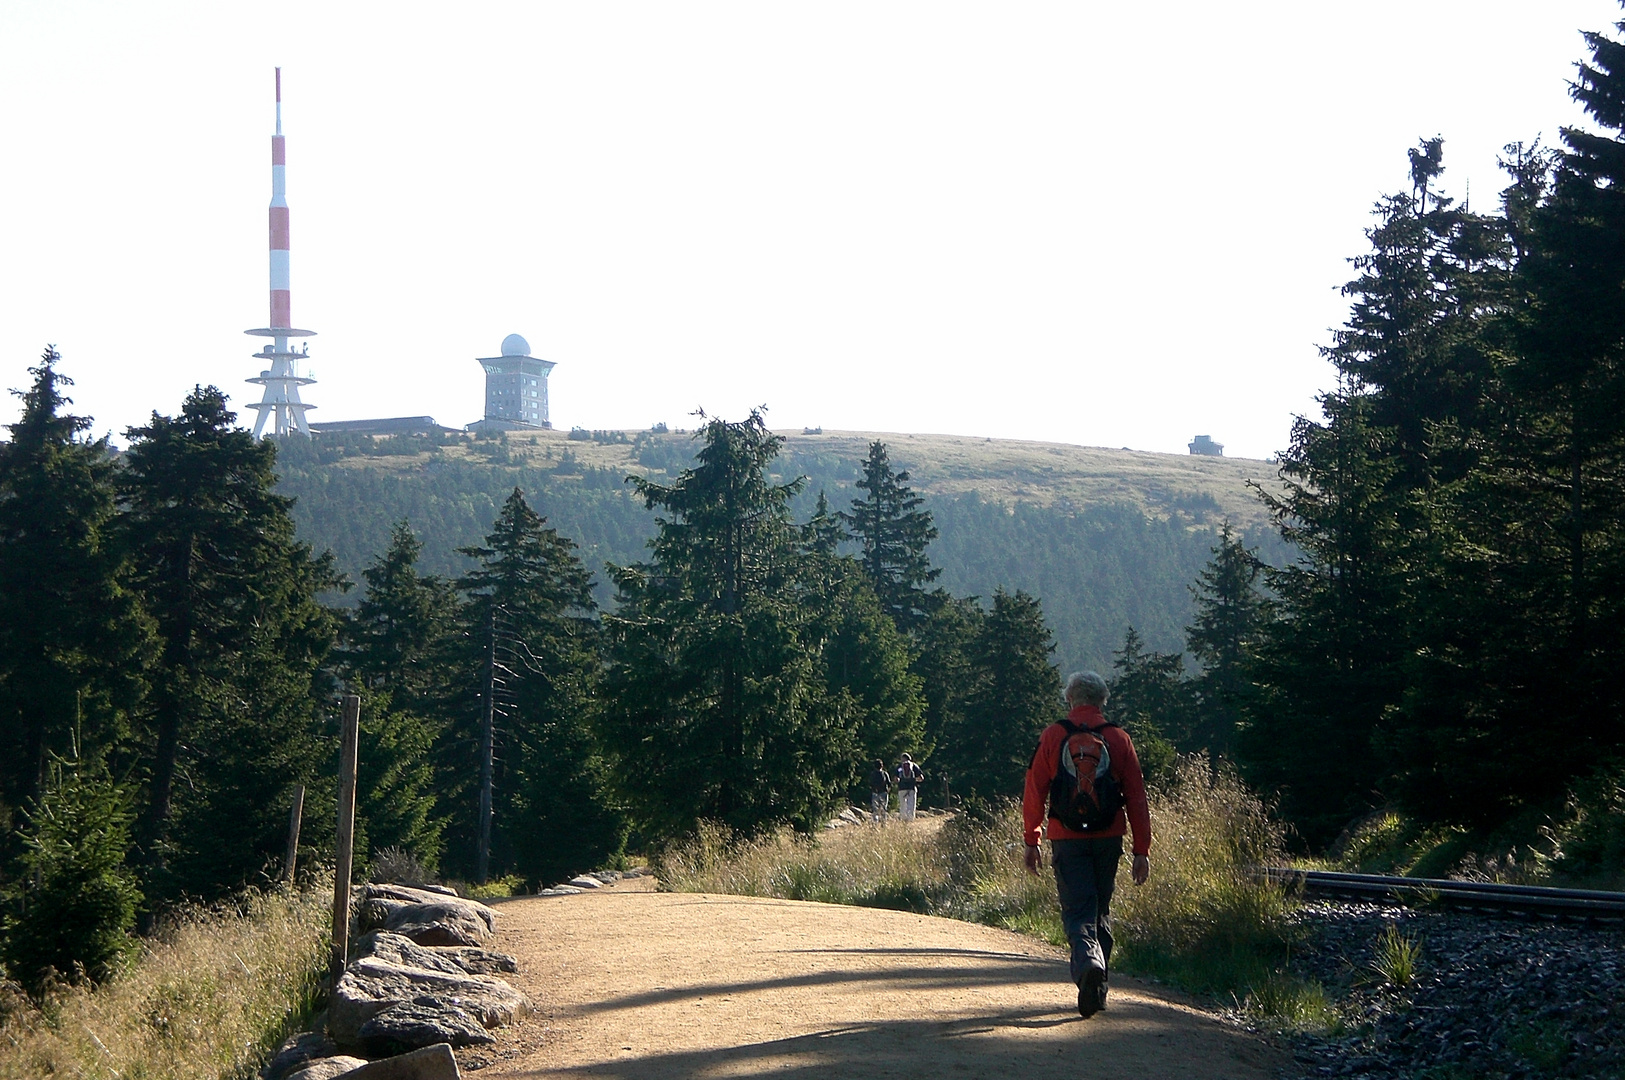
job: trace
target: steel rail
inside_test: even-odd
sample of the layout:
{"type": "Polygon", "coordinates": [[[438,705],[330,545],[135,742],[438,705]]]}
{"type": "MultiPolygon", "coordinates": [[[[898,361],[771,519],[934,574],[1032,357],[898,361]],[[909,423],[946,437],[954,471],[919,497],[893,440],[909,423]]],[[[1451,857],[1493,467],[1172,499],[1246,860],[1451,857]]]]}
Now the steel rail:
{"type": "Polygon", "coordinates": [[[1304,896],[1346,899],[1380,899],[1547,917],[1613,920],[1625,919],[1625,893],[1466,881],[1360,874],[1275,867],[1266,869],[1266,877],[1301,889],[1304,896]]]}

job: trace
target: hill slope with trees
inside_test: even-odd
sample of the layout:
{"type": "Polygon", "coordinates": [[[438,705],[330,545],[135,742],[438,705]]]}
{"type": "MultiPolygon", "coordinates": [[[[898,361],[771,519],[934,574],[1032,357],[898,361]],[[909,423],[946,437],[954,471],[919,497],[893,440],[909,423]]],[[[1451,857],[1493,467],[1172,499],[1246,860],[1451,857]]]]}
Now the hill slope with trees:
{"type": "MultiPolygon", "coordinates": [[[[1265,462],[962,437],[844,433],[775,435],[783,441],[769,474],[778,483],[807,478],[790,507],[794,518],[808,520],[820,490],[840,509],[856,495],[869,445],[880,440],[936,522],[938,533],[927,552],[948,592],[990,599],[997,589],[1022,590],[1042,600],[1062,667],[1105,667],[1131,624],[1153,648],[1176,649],[1192,611],[1189,586],[1209,557],[1216,529],[1225,519],[1276,562],[1285,556],[1249,483],[1274,484],[1275,466],[1265,462]]],[[[692,463],[697,444],[689,432],[544,432],[475,441],[464,438],[331,438],[289,443],[281,449],[279,491],[296,498],[293,514],[305,542],[334,553],[337,567],[355,582],[370,559],[387,546],[393,524],[406,520],[423,544],[421,563],[425,572],[455,576],[468,568],[457,549],[476,543],[515,486],[549,522],[580,545],[583,562],[598,578],[600,602],[611,599],[603,566],[642,559],[655,525],[626,478],[666,482],[692,463]]]]}

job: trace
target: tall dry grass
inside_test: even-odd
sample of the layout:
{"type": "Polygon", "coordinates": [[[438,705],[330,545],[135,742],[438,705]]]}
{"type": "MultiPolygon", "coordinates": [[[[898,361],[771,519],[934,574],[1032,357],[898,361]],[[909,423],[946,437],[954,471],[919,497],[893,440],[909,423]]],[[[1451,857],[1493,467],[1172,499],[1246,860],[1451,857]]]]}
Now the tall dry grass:
{"type": "Polygon", "coordinates": [[[318,890],[295,894],[284,892],[246,894],[233,906],[191,910],[171,918],[154,937],[144,941],[139,956],[116,977],[98,987],[57,987],[35,1004],[10,985],[0,986],[0,1080],[38,1080],[49,1077],[82,1077],[91,1080],[211,1080],[250,1077],[279,1040],[312,1010],[329,948],[330,894],[318,890]]]}
{"type": "Polygon", "coordinates": [[[850,826],[808,838],[786,829],[749,843],[742,842],[725,828],[706,822],[692,838],[665,851],[654,867],[662,887],[674,891],[759,896],[929,912],[939,903],[948,875],[948,864],[932,829],[895,822],[880,826],[850,826]]]}
{"type": "Polygon", "coordinates": [[[1182,758],[1172,780],[1151,801],[1152,830],[1156,843],[1148,884],[1135,888],[1127,879],[1126,866],[1119,879],[1114,915],[1126,967],[1172,978],[1190,989],[1233,993],[1276,977],[1285,966],[1292,938],[1289,894],[1280,886],[1260,878],[1257,869],[1284,861],[1284,830],[1269,815],[1267,806],[1226,766],[1213,771],[1201,758],[1182,758]]]}
{"type": "MultiPolygon", "coordinates": [[[[1213,770],[1203,758],[1180,760],[1170,780],[1149,795],[1154,841],[1151,881],[1138,888],[1130,880],[1128,859],[1122,865],[1113,905],[1118,969],[1161,977],[1184,988],[1242,1002],[1263,1015],[1294,1025],[1323,1028],[1336,1022],[1318,988],[1295,983],[1284,974],[1293,937],[1290,895],[1255,872],[1283,858],[1283,833],[1263,802],[1227,766],[1213,770]]],[[[714,825],[665,853],[656,867],[663,888],[899,908],[993,925],[1065,945],[1054,882],[1048,873],[1033,877],[1024,870],[1020,807],[1010,802],[983,816],[959,815],[936,830],[893,822],[881,827],[847,827],[804,838],[785,831],[747,844],[714,825]]]]}

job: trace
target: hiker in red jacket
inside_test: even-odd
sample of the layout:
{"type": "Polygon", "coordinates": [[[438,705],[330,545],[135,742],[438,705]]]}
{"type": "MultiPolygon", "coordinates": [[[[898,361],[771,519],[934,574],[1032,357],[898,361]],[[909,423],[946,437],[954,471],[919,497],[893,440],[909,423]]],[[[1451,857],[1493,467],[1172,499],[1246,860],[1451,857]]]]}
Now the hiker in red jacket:
{"type": "Polygon", "coordinates": [[[1066,720],[1045,727],[1027,771],[1023,807],[1026,870],[1036,876],[1042,865],[1041,838],[1048,833],[1064,928],[1071,944],[1071,977],[1078,987],[1078,1010],[1085,1018],[1105,1007],[1109,962],[1112,949],[1109,909],[1126,829],[1131,824],[1133,844],[1132,879],[1137,886],[1148,880],[1151,830],[1142,774],[1129,733],[1106,720],[1101,711],[1109,695],[1104,678],[1088,670],[1067,676],[1064,694],[1070,710],[1066,720]],[[1094,822],[1079,814],[1078,805],[1094,808],[1094,822]],[[1070,828],[1060,820],[1063,816],[1082,828],[1070,828]]]}

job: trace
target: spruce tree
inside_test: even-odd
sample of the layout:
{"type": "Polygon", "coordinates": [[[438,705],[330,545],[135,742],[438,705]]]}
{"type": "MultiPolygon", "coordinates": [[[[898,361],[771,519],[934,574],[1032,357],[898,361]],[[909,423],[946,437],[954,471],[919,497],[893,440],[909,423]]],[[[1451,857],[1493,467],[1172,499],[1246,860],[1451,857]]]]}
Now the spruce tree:
{"type": "Polygon", "coordinates": [[[1012,593],[999,589],[994,595],[992,608],[982,620],[970,652],[970,681],[962,719],[945,733],[938,755],[956,791],[983,799],[1020,795],[1026,767],[1041,729],[1063,715],[1059,676],[1049,657],[1054,647],[1038,600],[1020,591],[1012,593]]]}
{"type": "Polygon", "coordinates": [[[939,535],[929,512],[923,509],[923,499],[908,486],[909,473],[892,469],[884,442],[872,441],[862,477],[855,484],[865,495],[852,501],[851,510],[840,515],[860,547],[859,559],[884,609],[904,632],[914,633],[928,613],[931,596],[924,587],[940,576],[941,570],[932,568],[926,554],[927,545],[939,535]]]}
{"type": "Polygon", "coordinates": [[[436,745],[440,725],[417,714],[396,709],[389,694],[359,686],[352,688],[361,698],[357,768],[357,804],[354,843],[358,865],[364,865],[372,855],[392,847],[410,854],[426,871],[437,871],[445,845],[444,834],[449,813],[440,805],[436,745]]]}
{"type": "Polygon", "coordinates": [[[1199,739],[1199,707],[1195,686],[1185,675],[1184,655],[1147,651],[1139,633],[1132,626],[1126,631],[1122,647],[1115,652],[1106,716],[1123,727],[1131,733],[1145,778],[1155,781],[1171,774],[1177,750],[1193,751],[1207,748],[1199,739]]]}
{"type": "MultiPolygon", "coordinates": [[[[599,678],[599,630],[591,576],[578,557],[575,544],[548,526],[515,488],[482,545],[459,549],[477,565],[456,582],[464,598],[465,640],[476,654],[464,670],[474,676],[476,693],[482,695],[495,641],[497,733],[492,866],[517,872],[532,884],[548,884],[592,868],[620,847],[620,817],[606,794],[602,763],[593,731],[594,698],[599,678]]],[[[467,868],[479,823],[468,811],[477,807],[477,789],[471,782],[456,820],[462,823],[457,865],[467,868]]],[[[466,711],[458,725],[462,761],[471,762],[480,715],[466,711]]],[[[483,709],[483,700],[469,693],[464,700],[483,709]]]]}
{"type": "Polygon", "coordinates": [[[789,503],[801,483],[774,485],[766,475],[782,441],[768,431],[759,409],[742,422],[707,419],[695,463],[668,486],[637,477],[629,479],[649,508],[660,511],[649,562],[614,570],[619,598],[607,691],[609,744],[616,753],[622,793],[647,839],[659,839],[692,830],[701,820],[713,820],[750,835],[783,823],[809,830],[849,787],[860,746],[855,710],[828,695],[808,598],[811,572],[789,517],[789,503]]]}
{"type": "Polygon", "coordinates": [[[949,742],[965,729],[968,705],[976,684],[975,657],[986,615],[976,597],[951,597],[943,590],[935,591],[929,613],[912,638],[917,654],[912,669],[920,678],[925,707],[923,720],[925,745],[940,755],[937,769],[949,782],[948,799],[953,799],[956,768],[949,742]]]}
{"type": "MultiPolygon", "coordinates": [[[[1219,739],[1226,724],[1241,722],[1237,749],[1251,778],[1281,798],[1281,808],[1311,843],[1331,839],[1348,818],[1398,793],[1398,774],[1424,753],[1432,729],[1450,727],[1449,709],[1417,708],[1418,673],[1432,666],[1433,683],[1453,678],[1435,663],[1458,664],[1462,655],[1443,643],[1458,636],[1462,554],[1472,554],[1469,492],[1481,471],[1507,311],[1517,306],[1517,231],[1506,219],[1478,215],[1456,206],[1439,190],[1443,143],[1430,139],[1411,154],[1413,190],[1379,201],[1369,252],[1353,260],[1359,275],[1343,289],[1351,299],[1350,317],[1325,353],[1338,370],[1338,387],[1322,398],[1323,424],[1300,418],[1282,462],[1283,494],[1264,496],[1285,540],[1298,547],[1299,559],[1266,573],[1277,617],[1257,636],[1255,693],[1223,659],[1207,682],[1219,739]]],[[[1223,643],[1199,633],[1190,644],[1222,650],[1223,643]]]]}
{"type": "Polygon", "coordinates": [[[436,744],[444,733],[448,686],[455,683],[453,650],[456,610],[454,589],[435,575],[420,575],[415,568],[422,546],[405,520],[394,525],[389,548],[362,572],[364,587],[355,611],[344,627],[344,670],[362,699],[358,773],[357,850],[365,854],[394,846],[408,852],[428,870],[436,870],[443,847],[446,809],[438,804],[446,786],[458,795],[467,787],[465,777],[447,786],[436,770],[436,744]]]}
{"type": "Polygon", "coordinates": [[[1237,740],[1238,757],[1251,781],[1279,799],[1282,812],[1312,845],[1331,840],[1347,820],[1369,808],[1377,786],[1389,773],[1393,756],[1380,751],[1387,713],[1403,699],[1407,639],[1396,618],[1404,609],[1404,575],[1395,569],[1397,515],[1392,478],[1400,466],[1385,452],[1389,443],[1370,421],[1371,401],[1345,383],[1338,392],[1322,396],[1325,425],[1299,418],[1290,449],[1281,456],[1284,494],[1265,496],[1283,537],[1298,548],[1297,561],[1265,571],[1278,616],[1265,627],[1257,645],[1259,691],[1237,740]]]}
{"type": "Polygon", "coordinates": [[[136,944],[130,934],[141,895],[132,872],[126,866],[131,820],[128,796],[103,771],[82,762],[52,758],[40,796],[32,802],[18,835],[24,848],[18,877],[5,892],[7,910],[0,922],[0,954],[10,975],[34,993],[41,994],[53,977],[66,982],[103,981],[114,975],[136,944]]]}
{"type": "Polygon", "coordinates": [[[437,699],[445,674],[439,669],[454,630],[456,596],[452,585],[437,576],[420,574],[416,569],[423,545],[404,519],[393,526],[389,547],[362,571],[363,591],[346,631],[346,664],[362,684],[386,693],[393,708],[426,713],[437,699]]]}
{"type": "Polygon", "coordinates": [[[908,484],[909,472],[893,470],[885,443],[872,441],[856,487],[864,494],[852,500],[850,510],[838,515],[859,547],[858,560],[883,611],[908,638],[913,655],[911,667],[920,684],[925,704],[922,718],[923,748],[928,755],[952,729],[963,730],[969,689],[970,654],[983,612],[974,600],[954,600],[943,589],[927,589],[943,572],[932,566],[925,551],[939,533],[923,500],[908,484]]]}
{"type": "Polygon", "coordinates": [[[1394,782],[1381,785],[1426,819],[1481,826],[1497,824],[1531,803],[1552,803],[1570,780],[1621,746],[1616,717],[1625,700],[1614,674],[1622,647],[1620,589],[1625,583],[1625,491],[1617,464],[1625,455],[1625,382],[1619,375],[1625,328],[1617,298],[1625,278],[1625,207],[1618,184],[1625,178],[1621,70],[1625,48],[1602,34],[1590,34],[1591,62],[1582,64],[1573,92],[1607,133],[1564,130],[1565,154],[1513,143],[1503,163],[1511,175],[1499,220],[1469,219],[1432,275],[1433,304],[1447,314],[1453,369],[1470,373],[1471,406],[1444,411],[1432,406],[1445,379],[1432,377],[1419,386],[1382,378],[1371,385],[1371,415],[1382,421],[1411,412],[1423,416],[1428,469],[1418,471],[1404,437],[1394,440],[1395,534],[1389,559],[1403,596],[1385,631],[1401,645],[1400,692],[1381,719],[1394,782]],[[1546,736],[1532,747],[1523,736],[1531,716],[1540,715],[1546,736]]]}
{"type": "MultiPolygon", "coordinates": [[[[882,608],[868,578],[854,558],[836,553],[842,535],[839,520],[829,509],[827,498],[821,490],[813,516],[801,531],[807,573],[804,586],[812,615],[805,632],[808,647],[820,654],[826,689],[832,700],[843,697],[856,714],[860,760],[895,760],[905,751],[922,764],[929,757],[930,747],[924,738],[924,707],[920,677],[910,669],[914,655],[909,641],[882,608]]],[[[854,788],[855,800],[864,793],[854,788]]]]}
{"type": "Polygon", "coordinates": [[[58,352],[47,346],[29,390],[18,393],[24,407],[8,442],[0,443],[0,822],[39,796],[51,755],[82,754],[87,765],[127,769],[133,749],[129,716],[145,696],[147,668],[155,653],[150,622],[127,586],[128,562],[117,538],[111,456],[105,441],[84,438],[91,420],[63,411],[71,403],[61,390],[72,382],[57,370],[58,352]]]}
{"type": "MultiPolygon", "coordinates": [[[[1590,56],[1580,63],[1571,91],[1597,129],[1563,128],[1564,149],[1552,178],[1549,196],[1534,214],[1532,254],[1520,265],[1533,298],[1517,339],[1520,356],[1505,372],[1513,431],[1496,445],[1495,516],[1521,509],[1526,524],[1505,542],[1508,600],[1522,592],[1532,633],[1526,644],[1528,680],[1502,692],[1524,709],[1539,708],[1557,718],[1562,751],[1531,783],[1544,783],[1625,747],[1618,720],[1625,701],[1618,674],[1625,643],[1625,412],[1625,188],[1625,43],[1602,32],[1584,34],[1590,56]]],[[[1506,730],[1489,733],[1498,743],[1506,730]]]]}
{"type": "MultiPolygon", "coordinates": [[[[1413,191],[1380,199],[1374,212],[1378,222],[1367,233],[1371,250],[1351,260],[1359,274],[1342,289],[1351,300],[1350,315],[1326,353],[1354,391],[1370,398],[1370,424],[1390,442],[1387,452],[1400,466],[1391,482],[1426,496],[1429,486],[1461,477],[1475,462],[1475,447],[1462,437],[1477,424],[1493,371],[1492,352],[1484,338],[1485,325],[1513,295],[1514,246],[1505,219],[1476,214],[1443,195],[1437,184],[1443,173],[1442,140],[1435,138],[1410,151],[1413,191]]],[[[1426,515],[1427,502],[1421,500],[1405,512],[1426,515]]]]}
{"type": "Polygon", "coordinates": [[[1186,633],[1186,645],[1202,664],[1203,672],[1198,684],[1203,713],[1200,731],[1192,733],[1201,746],[1216,754],[1228,755],[1246,703],[1251,697],[1251,663],[1256,640],[1269,614],[1257,584],[1263,568],[1254,549],[1248,549],[1226,521],[1221,527],[1218,545],[1212,548],[1213,557],[1192,588],[1197,611],[1186,633]]]}
{"type": "Polygon", "coordinates": [[[809,554],[832,561],[837,558],[838,547],[844,538],[844,531],[839,514],[831,510],[826,491],[820,489],[815,505],[814,513],[804,528],[804,544],[809,554]]]}
{"type": "Polygon", "coordinates": [[[329,556],[316,557],[296,537],[288,499],[274,493],[276,445],[238,429],[219,389],[199,387],[189,395],[175,418],[154,414],[147,425],[129,430],[130,444],[120,482],[127,511],[121,522],[136,565],[135,583],[163,643],[146,709],[146,797],[139,829],[151,886],[163,894],[212,895],[243,882],[284,851],[287,808],[295,784],[307,784],[306,821],[321,822],[322,777],[337,746],[327,740],[334,686],[322,667],[334,642],[335,620],[317,601],[318,592],[339,587],[329,556]]]}
{"type": "Polygon", "coordinates": [[[1625,280],[1625,44],[1594,32],[1571,92],[1604,131],[1563,129],[1564,153],[1513,144],[1504,163],[1513,178],[1502,199],[1515,260],[1513,301],[1503,305],[1493,337],[1494,376],[1474,438],[1478,451],[1473,470],[1452,490],[1428,603],[1416,621],[1427,629],[1415,656],[1401,717],[1415,734],[1405,747],[1401,793],[1408,807],[1433,820],[1493,826],[1533,803],[1552,807],[1568,784],[1625,747],[1617,719],[1625,701],[1616,672],[1625,646],[1625,488],[1620,463],[1625,460],[1625,319],[1618,299],[1625,280]],[[1525,734],[1532,716],[1540,717],[1544,737],[1531,747],[1525,734]]]}

